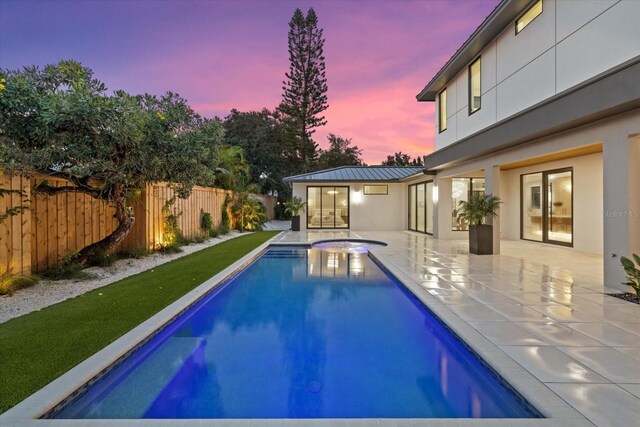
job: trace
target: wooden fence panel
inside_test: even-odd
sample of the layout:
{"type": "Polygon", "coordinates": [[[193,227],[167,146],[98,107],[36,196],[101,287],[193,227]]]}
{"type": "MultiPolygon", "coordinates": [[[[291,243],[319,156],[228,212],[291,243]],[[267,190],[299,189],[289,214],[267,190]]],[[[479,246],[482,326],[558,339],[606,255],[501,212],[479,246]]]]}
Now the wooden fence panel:
{"type": "MultiPolygon", "coordinates": [[[[56,265],[63,258],[111,234],[118,225],[113,208],[104,202],[80,193],[63,193],[53,196],[31,193],[32,187],[46,178],[39,175],[30,179],[18,176],[0,175],[0,186],[5,189],[23,189],[31,201],[31,211],[11,217],[0,224],[0,273],[9,269],[16,274],[43,271],[56,265]]],[[[163,243],[164,221],[163,207],[175,194],[175,190],[166,184],[149,185],[133,205],[135,218],[134,227],[116,251],[138,247],[154,249],[163,243]]],[[[221,222],[221,213],[224,202],[230,191],[205,187],[194,187],[190,197],[183,199],[177,198],[170,210],[179,215],[178,225],[186,238],[204,237],[205,232],[201,228],[201,212],[208,212],[211,216],[213,225],[217,227],[221,222]]],[[[13,195],[0,198],[0,213],[8,207],[18,206],[21,202],[20,195],[13,195]]],[[[64,186],[63,180],[46,177],[47,182],[52,186],[64,186]]]]}
{"type": "MultiPolygon", "coordinates": [[[[31,269],[30,257],[31,249],[31,226],[29,218],[29,211],[21,215],[10,216],[0,223],[0,273],[10,271],[17,274],[22,273],[28,274],[31,269]]],[[[24,191],[27,199],[30,197],[30,191],[29,180],[19,176],[8,176],[4,174],[0,176],[0,187],[6,190],[24,191]]],[[[22,198],[20,194],[14,193],[10,193],[0,198],[0,213],[4,214],[6,210],[22,205],[22,198]]]]}

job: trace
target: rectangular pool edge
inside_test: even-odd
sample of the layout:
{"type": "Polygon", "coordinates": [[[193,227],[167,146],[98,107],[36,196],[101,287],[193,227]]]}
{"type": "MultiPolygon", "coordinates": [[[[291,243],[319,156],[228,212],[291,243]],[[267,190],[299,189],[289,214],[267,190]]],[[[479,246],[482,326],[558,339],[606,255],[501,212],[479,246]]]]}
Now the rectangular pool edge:
{"type": "MultiPolygon", "coordinates": [[[[522,384],[523,388],[517,385],[521,382],[510,369],[514,367],[522,368],[511,360],[511,368],[502,366],[503,361],[493,363],[491,351],[475,346],[473,334],[485,339],[480,334],[453,313],[443,316],[443,309],[449,309],[416,284],[407,274],[397,267],[384,255],[374,250],[370,254],[380,267],[396,279],[482,360],[486,363],[528,402],[547,418],[511,419],[479,419],[457,418],[450,419],[410,418],[394,419],[390,418],[340,419],[235,419],[180,420],[180,425],[245,426],[262,425],[294,426],[375,425],[383,427],[427,424],[429,420],[442,427],[483,426],[566,426],[569,420],[573,426],[593,426],[537,379],[535,384],[522,384]],[[558,410],[546,410],[552,396],[564,404],[550,404],[558,410]]],[[[270,247],[287,246],[308,247],[311,242],[298,242],[294,243],[272,242],[276,235],[231,265],[92,356],[87,359],[0,416],[0,424],[18,426],[52,425],[57,426],[67,425],[72,426],[90,425],[101,426],[167,426],[176,424],[176,420],[141,419],[135,420],[102,419],[98,420],[60,420],[39,418],[72,397],[75,392],[123,357],[136,349],[183,312],[213,290],[242,271],[270,247]]],[[[499,352],[499,347],[493,346],[499,352]]]]}

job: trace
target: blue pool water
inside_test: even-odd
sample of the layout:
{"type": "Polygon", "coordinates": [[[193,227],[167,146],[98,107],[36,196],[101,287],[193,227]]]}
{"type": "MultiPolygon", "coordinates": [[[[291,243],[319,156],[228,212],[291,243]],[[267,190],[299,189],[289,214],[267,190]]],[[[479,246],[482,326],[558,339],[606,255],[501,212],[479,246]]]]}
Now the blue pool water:
{"type": "Polygon", "coordinates": [[[519,399],[492,373],[402,285],[379,268],[366,253],[335,252],[297,247],[272,247],[241,273],[192,307],[56,414],[54,418],[450,418],[487,417],[491,418],[538,417],[536,413],[519,399]]]}

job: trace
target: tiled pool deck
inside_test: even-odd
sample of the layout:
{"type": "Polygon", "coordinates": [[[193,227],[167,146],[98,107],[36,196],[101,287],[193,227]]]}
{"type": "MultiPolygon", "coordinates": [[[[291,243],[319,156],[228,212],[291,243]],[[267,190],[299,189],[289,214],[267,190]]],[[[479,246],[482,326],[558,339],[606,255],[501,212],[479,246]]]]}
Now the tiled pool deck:
{"type": "Polygon", "coordinates": [[[47,386],[0,417],[0,426],[179,426],[230,426],[318,426],[533,427],[591,427],[595,426],[640,427],[640,306],[604,295],[601,258],[564,249],[525,242],[502,241],[502,255],[490,256],[469,255],[466,242],[435,240],[428,236],[407,232],[284,232],[267,243],[294,244],[332,238],[364,238],[383,241],[389,246],[372,249],[371,254],[408,287],[463,340],[548,418],[542,419],[436,419],[188,420],[47,420],[35,419],[115,360],[254,257],[266,244],[251,253],[47,386]]]}
{"type": "MultiPolygon", "coordinates": [[[[607,296],[602,281],[602,258],[562,248],[517,241],[502,241],[501,255],[489,256],[469,255],[467,242],[456,240],[438,240],[417,233],[403,232],[288,232],[275,238],[282,243],[308,242],[328,238],[351,237],[379,240],[388,243],[388,247],[377,247],[370,252],[377,258],[468,344],[541,411],[552,419],[539,420],[480,423],[475,420],[458,420],[460,426],[499,425],[522,425],[543,426],[555,419],[561,426],[640,426],[640,306],[607,296]]],[[[422,424],[417,419],[415,425],[442,425],[431,422],[422,424]]]]}

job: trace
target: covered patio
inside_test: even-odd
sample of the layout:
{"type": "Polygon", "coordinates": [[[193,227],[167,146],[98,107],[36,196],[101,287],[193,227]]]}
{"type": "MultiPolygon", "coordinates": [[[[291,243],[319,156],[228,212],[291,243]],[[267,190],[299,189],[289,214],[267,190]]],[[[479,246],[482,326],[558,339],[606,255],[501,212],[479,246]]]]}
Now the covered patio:
{"type": "MultiPolygon", "coordinates": [[[[550,419],[528,421],[525,425],[602,426],[638,425],[640,417],[640,372],[637,368],[640,356],[640,306],[606,295],[609,289],[603,282],[602,257],[565,248],[520,241],[502,240],[501,254],[486,256],[469,255],[467,242],[462,240],[439,240],[420,233],[395,231],[310,231],[282,233],[273,240],[280,244],[304,243],[333,238],[366,238],[385,242],[389,246],[372,249],[371,253],[471,348],[550,419]]],[[[459,425],[466,425],[466,421],[458,419],[459,425]]],[[[497,421],[493,425],[504,425],[497,421]]]]}

